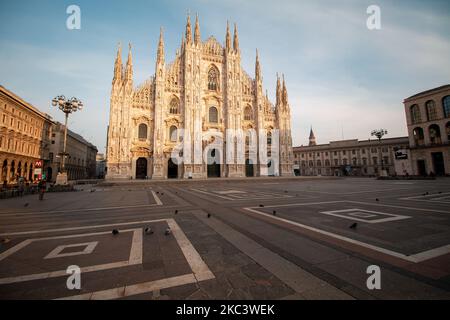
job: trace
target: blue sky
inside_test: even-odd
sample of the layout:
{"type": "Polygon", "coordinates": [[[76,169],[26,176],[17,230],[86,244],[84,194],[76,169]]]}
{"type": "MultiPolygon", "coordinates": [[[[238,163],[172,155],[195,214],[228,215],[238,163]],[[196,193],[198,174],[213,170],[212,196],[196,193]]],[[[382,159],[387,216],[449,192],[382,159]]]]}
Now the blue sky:
{"type": "Polygon", "coordinates": [[[319,144],[343,138],[369,139],[371,129],[386,128],[390,137],[406,135],[406,122],[402,103],[403,99],[417,92],[450,83],[450,1],[436,1],[327,0],[317,1],[281,0],[277,1],[257,0],[130,1],[76,0],[1,1],[0,10],[0,83],[57,120],[63,121],[63,114],[51,107],[50,100],[58,94],[79,97],[85,104],[85,109],[70,118],[70,128],[81,134],[103,151],[106,143],[106,128],[109,117],[109,99],[114,60],[118,41],[133,44],[135,84],[139,84],[153,74],[160,25],[165,29],[166,61],[172,60],[180,44],[185,25],[186,13],[189,9],[192,16],[199,13],[202,40],[212,35],[223,43],[227,19],[238,24],[243,67],[250,75],[254,74],[255,48],[259,49],[265,88],[273,101],[277,72],[285,74],[292,111],[294,145],[306,144],[310,126],[313,125],[319,144]],[[67,30],[66,25],[66,7],[74,3],[81,8],[81,30],[67,30]],[[369,31],[366,26],[367,6],[377,4],[381,9],[381,30],[369,31]]]}

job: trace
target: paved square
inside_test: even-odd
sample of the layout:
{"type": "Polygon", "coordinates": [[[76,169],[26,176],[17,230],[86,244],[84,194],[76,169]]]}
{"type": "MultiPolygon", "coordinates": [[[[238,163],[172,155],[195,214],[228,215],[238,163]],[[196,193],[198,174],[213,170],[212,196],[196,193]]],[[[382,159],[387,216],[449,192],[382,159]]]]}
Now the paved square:
{"type": "Polygon", "coordinates": [[[450,299],[450,207],[448,203],[450,180],[441,178],[434,181],[379,181],[375,179],[327,178],[262,178],[241,180],[217,179],[198,181],[120,181],[97,186],[80,186],[80,191],[61,194],[49,193],[42,202],[34,195],[0,201],[0,237],[10,240],[0,244],[0,299],[450,299]],[[368,290],[366,268],[372,265],[380,266],[382,274],[382,290],[368,290]],[[68,265],[78,265],[81,269],[81,290],[68,290],[66,285],[68,265]],[[120,230],[118,236],[111,233],[112,229],[120,230]]]}

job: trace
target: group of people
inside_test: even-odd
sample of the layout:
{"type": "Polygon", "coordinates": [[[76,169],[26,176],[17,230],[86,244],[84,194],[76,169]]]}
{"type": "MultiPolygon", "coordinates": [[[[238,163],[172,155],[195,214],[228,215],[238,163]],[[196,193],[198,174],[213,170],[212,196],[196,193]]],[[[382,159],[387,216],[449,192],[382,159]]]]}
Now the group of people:
{"type": "MultiPolygon", "coordinates": [[[[25,187],[29,185],[29,183],[25,181],[25,178],[21,176],[18,176],[16,180],[17,182],[17,190],[20,197],[24,196],[25,191],[25,187]]],[[[47,188],[47,184],[45,179],[42,179],[38,181],[37,186],[39,196],[39,200],[43,200],[44,196],[44,192],[45,193],[47,188]]],[[[7,190],[7,182],[6,179],[3,183],[3,189],[7,190]]]]}

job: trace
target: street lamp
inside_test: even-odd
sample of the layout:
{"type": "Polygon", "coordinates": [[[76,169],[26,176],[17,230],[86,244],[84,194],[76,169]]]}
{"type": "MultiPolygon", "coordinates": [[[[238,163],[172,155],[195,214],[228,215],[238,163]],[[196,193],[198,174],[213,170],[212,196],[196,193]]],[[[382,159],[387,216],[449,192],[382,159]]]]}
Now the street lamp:
{"type": "Polygon", "coordinates": [[[65,159],[67,155],[66,151],[67,135],[68,117],[70,113],[75,112],[83,109],[83,103],[78,98],[73,97],[67,101],[64,95],[56,96],[52,101],[52,106],[56,107],[57,106],[61,111],[65,113],[65,118],[64,141],[62,157],[61,168],[61,173],[58,173],[57,182],[56,184],[67,184],[67,175],[65,171],[65,159]]]}
{"type": "Polygon", "coordinates": [[[383,137],[384,136],[388,134],[388,131],[384,129],[376,129],[378,130],[374,130],[371,132],[371,136],[375,136],[378,140],[380,144],[380,154],[379,152],[381,162],[381,166],[382,172],[380,175],[385,175],[384,171],[383,154],[382,156],[381,145],[381,140],[383,137]]]}

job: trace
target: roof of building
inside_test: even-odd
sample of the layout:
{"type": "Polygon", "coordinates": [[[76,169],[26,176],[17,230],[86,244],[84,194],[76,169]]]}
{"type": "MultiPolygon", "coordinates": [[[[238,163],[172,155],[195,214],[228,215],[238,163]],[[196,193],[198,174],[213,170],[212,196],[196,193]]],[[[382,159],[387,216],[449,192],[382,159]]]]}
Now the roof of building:
{"type": "Polygon", "coordinates": [[[447,84],[445,85],[431,89],[415,94],[409,97],[404,100],[405,102],[412,99],[418,98],[422,96],[424,96],[437,92],[441,90],[448,89],[450,89],[450,84],[447,84]]]}
{"type": "Polygon", "coordinates": [[[26,101],[11,91],[0,85],[0,92],[4,92],[3,93],[19,103],[26,108],[44,118],[49,121],[53,123],[52,118],[50,115],[41,111],[30,103],[26,101]]]}
{"type": "MultiPolygon", "coordinates": [[[[294,147],[292,151],[310,151],[324,149],[329,149],[350,148],[355,148],[363,146],[367,146],[376,145],[380,143],[377,139],[370,140],[363,140],[359,141],[358,139],[351,139],[347,140],[331,141],[327,144],[323,144],[312,146],[302,146],[294,147]]],[[[405,137],[398,137],[381,139],[381,144],[387,144],[402,143],[409,144],[409,139],[406,135],[405,137]]]]}
{"type": "MultiPolygon", "coordinates": [[[[76,133],[69,129],[67,129],[67,132],[69,136],[79,141],[80,142],[98,150],[96,146],[91,143],[81,136],[80,134],[76,133]]],[[[56,122],[56,125],[60,127],[60,130],[63,130],[64,126],[65,125],[59,122],[56,122]]]]}

